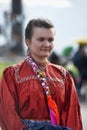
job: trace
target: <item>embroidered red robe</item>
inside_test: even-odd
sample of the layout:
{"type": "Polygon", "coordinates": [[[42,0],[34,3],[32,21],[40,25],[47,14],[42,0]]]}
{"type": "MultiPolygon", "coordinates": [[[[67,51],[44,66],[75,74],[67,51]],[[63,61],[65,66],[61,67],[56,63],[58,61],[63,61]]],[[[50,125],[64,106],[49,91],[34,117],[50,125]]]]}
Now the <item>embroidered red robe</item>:
{"type": "MultiPolygon", "coordinates": [[[[21,119],[36,119],[40,120],[45,119],[47,120],[50,119],[48,106],[47,105],[47,101],[46,96],[42,87],[39,80],[38,80],[31,67],[27,62],[25,59],[25,61],[21,63],[14,66],[9,67],[4,70],[1,82],[0,83],[0,125],[2,129],[3,130],[24,130],[22,129],[26,127],[22,124],[21,119]]],[[[80,106],[77,93],[75,87],[73,80],[71,76],[63,67],[49,63],[46,67],[45,70],[47,76],[47,80],[49,84],[52,97],[55,101],[57,105],[60,115],[60,125],[66,126],[71,128],[74,130],[82,130],[82,121],[81,117],[80,106]]]]}

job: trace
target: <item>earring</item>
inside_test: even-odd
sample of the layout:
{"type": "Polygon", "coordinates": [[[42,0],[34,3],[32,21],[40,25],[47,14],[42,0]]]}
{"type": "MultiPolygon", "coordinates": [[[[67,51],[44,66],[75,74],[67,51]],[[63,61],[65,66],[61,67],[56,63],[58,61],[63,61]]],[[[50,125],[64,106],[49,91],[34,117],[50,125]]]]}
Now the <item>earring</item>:
{"type": "Polygon", "coordinates": [[[30,51],[30,50],[28,47],[27,52],[28,55],[30,51]]]}

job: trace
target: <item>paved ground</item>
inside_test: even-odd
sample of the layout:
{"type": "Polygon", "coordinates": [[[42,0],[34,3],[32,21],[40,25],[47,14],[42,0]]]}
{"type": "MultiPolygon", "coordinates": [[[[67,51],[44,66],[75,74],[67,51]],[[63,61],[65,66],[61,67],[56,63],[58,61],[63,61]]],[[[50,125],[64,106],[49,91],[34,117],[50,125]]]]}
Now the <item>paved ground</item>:
{"type": "Polygon", "coordinates": [[[80,98],[81,108],[82,117],[83,125],[83,130],[87,130],[87,81],[85,85],[84,84],[81,90],[82,95],[84,95],[80,98]]]}
{"type": "Polygon", "coordinates": [[[85,101],[82,102],[81,100],[81,110],[82,116],[83,126],[83,130],[87,130],[87,101],[83,102],[85,101]]]}

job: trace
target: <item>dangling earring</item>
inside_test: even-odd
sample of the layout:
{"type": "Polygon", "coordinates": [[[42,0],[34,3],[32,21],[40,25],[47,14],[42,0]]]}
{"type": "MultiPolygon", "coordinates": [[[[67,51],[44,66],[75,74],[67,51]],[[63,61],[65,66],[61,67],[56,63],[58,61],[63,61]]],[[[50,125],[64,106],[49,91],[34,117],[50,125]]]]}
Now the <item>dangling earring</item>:
{"type": "Polygon", "coordinates": [[[30,50],[28,47],[27,52],[28,55],[30,51],[30,50]]]}

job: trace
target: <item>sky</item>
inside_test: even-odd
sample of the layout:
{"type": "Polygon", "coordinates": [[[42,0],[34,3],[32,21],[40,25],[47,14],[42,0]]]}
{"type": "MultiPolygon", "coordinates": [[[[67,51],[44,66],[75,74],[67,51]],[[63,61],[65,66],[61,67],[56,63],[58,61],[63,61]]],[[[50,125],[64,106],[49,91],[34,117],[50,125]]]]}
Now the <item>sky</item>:
{"type": "MultiPolygon", "coordinates": [[[[55,41],[55,46],[54,50],[58,53],[60,53],[66,45],[67,46],[72,46],[77,47],[76,40],[83,37],[87,37],[87,16],[86,11],[87,13],[87,6],[86,8],[87,2],[87,0],[22,0],[22,4],[24,19],[24,28],[29,20],[33,18],[42,17],[46,17],[52,21],[54,23],[56,32],[55,41]]],[[[7,5],[11,5],[11,0],[5,0],[7,1],[0,0],[0,6],[2,3],[6,6],[2,7],[2,10],[4,10],[4,8],[11,11],[11,8],[9,8],[10,6],[7,7],[7,5]]],[[[2,21],[3,23],[2,19],[0,22],[2,21]]]]}

